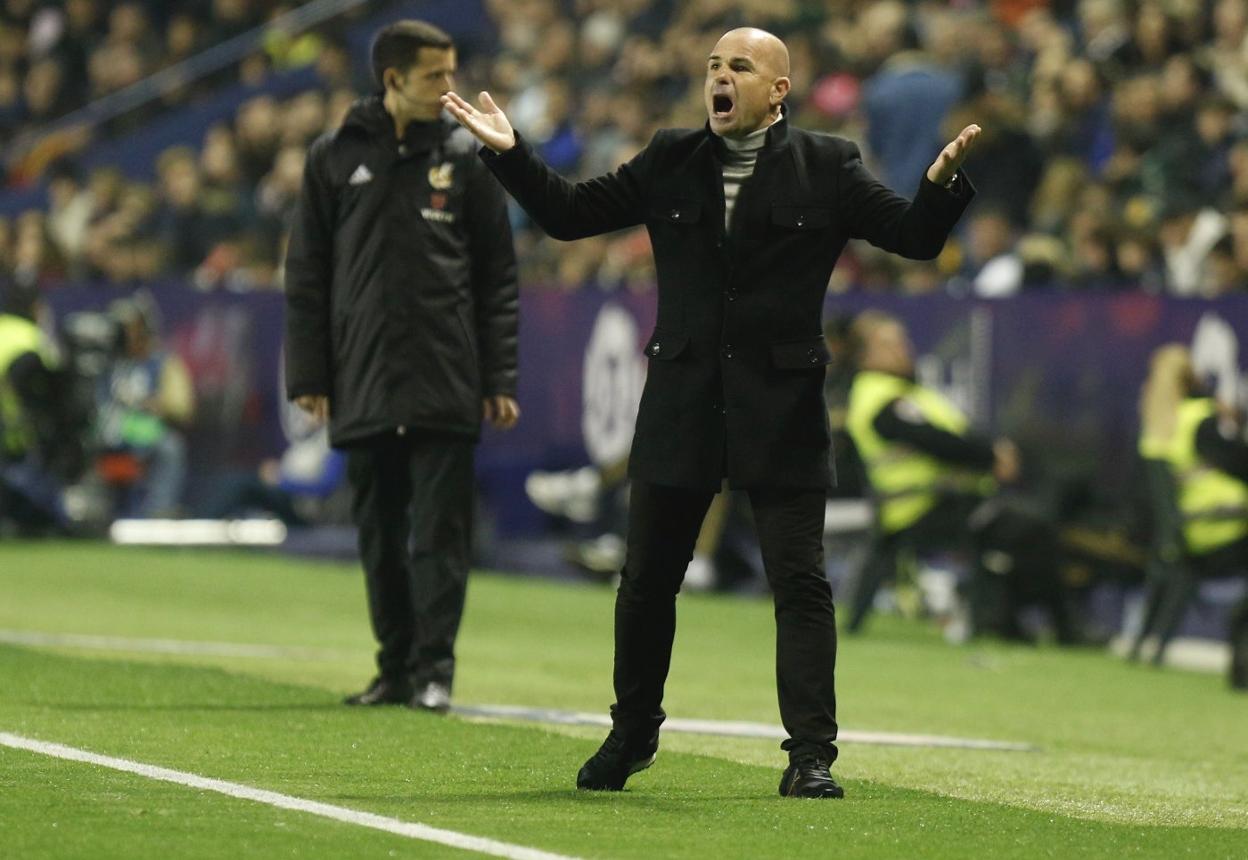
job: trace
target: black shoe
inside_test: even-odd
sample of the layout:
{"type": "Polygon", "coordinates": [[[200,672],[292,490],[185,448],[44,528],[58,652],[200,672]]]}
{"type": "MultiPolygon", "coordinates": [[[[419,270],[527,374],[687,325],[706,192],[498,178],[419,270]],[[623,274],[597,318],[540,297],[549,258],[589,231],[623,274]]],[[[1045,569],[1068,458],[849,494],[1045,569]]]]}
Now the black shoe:
{"type": "Polygon", "coordinates": [[[411,697],[411,688],[406,682],[393,679],[382,676],[378,676],[372,680],[366,689],[344,699],[344,704],[355,706],[369,706],[406,703],[411,697]]]}
{"type": "Polygon", "coordinates": [[[844,789],[832,779],[828,763],[815,756],[808,756],[793,761],[784,772],[779,788],[780,795],[786,797],[813,798],[844,798],[844,789]]]}
{"type": "Polygon", "coordinates": [[[577,774],[577,789],[621,791],[628,777],[651,766],[655,760],[658,748],[658,736],[656,731],[649,739],[639,743],[630,741],[613,729],[600,748],[583,766],[577,774]]]}
{"type": "Polygon", "coordinates": [[[450,708],[450,688],[445,684],[437,682],[430,682],[415,692],[409,702],[409,706],[414,709],[442,713],[448,712],[450,708]]]}

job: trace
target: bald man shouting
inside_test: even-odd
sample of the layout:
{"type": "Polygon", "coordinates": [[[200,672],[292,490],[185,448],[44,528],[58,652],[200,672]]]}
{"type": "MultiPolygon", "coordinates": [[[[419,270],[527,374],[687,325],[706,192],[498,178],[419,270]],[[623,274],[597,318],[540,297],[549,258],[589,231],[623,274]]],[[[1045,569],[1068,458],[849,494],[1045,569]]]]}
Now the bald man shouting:
{"type": "Polygon", "coordinates": [[[703,518],[723,479],[748,492],[775,604],[778,696],[790,760],[779,785],[784,797],[843,797],[829,770],[837,755],[834,678],[836,638],[834,607],[821,553],[826,491],[833,479],[822,383],[829,357],[821,332],[821,312],[828,280],[847,239],[859,238],[912,259],[935,258],[974,192],[959,168],[980,131],[972,124],[936,156],[912,202],[891,192],[867,172],[855,143],[790,127],[784,102],[790,88],[787,49],[777,37],[748,27],[724,34],[707,58],[704,94],[708,121],[702,130],[660,130],[637,156],[608,175],[574,184],[553,173],[485,92],[476,108],[452,92],[442,98],[447,109],[484,144],[482,157],[505,187],[550,236],[568,241],[645,223],[651,238],[658,276],[658,319],[644,352],[650,359],[629,465],[632,482],[627,555],[616,600],[613,728],[597,753],[582,766],[576,782],[581,789],[621,790],[629,776],[653,764],[664,714],[661,704],[674,640],[676,599],[703,518]]]}

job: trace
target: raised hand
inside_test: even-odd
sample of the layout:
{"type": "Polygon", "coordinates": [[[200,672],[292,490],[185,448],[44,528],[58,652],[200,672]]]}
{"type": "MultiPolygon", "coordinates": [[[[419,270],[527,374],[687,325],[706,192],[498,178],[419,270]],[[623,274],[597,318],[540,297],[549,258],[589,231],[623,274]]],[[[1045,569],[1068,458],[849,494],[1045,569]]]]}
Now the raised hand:
{"type": "Polygon", "coordinates": [[[967,155],[981,132],[979,125],[972,124],[963,129],[956,138],[944,148],[927,171],[927,178],[936,185],[945,186],[954,176],[963,163],[967,155]]]}
{"type": "Polygon", "coordinates": [[[502,153],[512,148],[515,144],[515,134],[510,122],[488,93],[483,91],[479,95],[479,102],[482,109],[478,110],[454,92],[448,92],[441,97],[441,102],[457,121],[471,132],[484,145],[496,153],[502,153]]]}

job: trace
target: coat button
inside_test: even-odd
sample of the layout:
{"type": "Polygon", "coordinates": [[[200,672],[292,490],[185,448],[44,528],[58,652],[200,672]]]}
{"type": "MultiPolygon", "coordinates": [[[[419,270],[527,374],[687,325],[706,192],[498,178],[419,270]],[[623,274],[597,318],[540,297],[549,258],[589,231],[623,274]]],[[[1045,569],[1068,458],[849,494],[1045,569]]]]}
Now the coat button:
{"type": "Polygon", "coordinates": [[[799,215],[796,220],[796,224],[799,228],[805,225],[806,219],[804,215],[799,215]]]}
{"type": "Polygon", "coordinates": [[[724,358],[728,359],[732,359],[734,356],[734,347],[730,344],[724,344],[723,348],[723,352],[724,358]]]}
{"type": "Polygon", "coordinates": [[[676,209],[672,209],[670,213],[670,218],[673,220],[678,220],[681,218],[681,214],[680,210],[676,209]]]}
{"type": "Polygon", "coordinates": [[[405,144],[399,144],[398,151],[400,156],[406,156],[408,153],[408,146],[405,144]]]}
{"type": "Polygon", "coordinates": [[[817,352],[814,348],[808,349],[808,356],[810,363],[815,364],[819,363],[820,358],[817,352]]]}
{"type": "Polygon", "coordinates": [[[657,355],[661,350],[661,343],[657,341],[652,344],[651,353],[653,355],[657,355]]]}

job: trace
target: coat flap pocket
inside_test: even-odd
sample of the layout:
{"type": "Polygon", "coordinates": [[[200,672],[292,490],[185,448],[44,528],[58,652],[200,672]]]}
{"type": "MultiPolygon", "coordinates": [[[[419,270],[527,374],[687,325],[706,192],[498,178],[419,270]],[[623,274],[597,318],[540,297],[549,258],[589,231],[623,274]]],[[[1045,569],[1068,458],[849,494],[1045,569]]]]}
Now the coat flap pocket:
{"type": "Polygon", "coordinates": [[[670,360],[675,358],[683,352],[687,345],[689,338],[687,334],[682,334],[656,329],[643,351],[649,358],[659,360],[670,360]]]}
{"type": "Polygon", "coordinates": [[[832,214],[830,209],[826,207],[781,205],[773,205],[771,215],[773,224],[787,229],[802,230],[816,230],[828,227],[832,221],[832,214]]]}
{"type": "Polygon", "coordinates": [[[807,369],[828,364],[831,360],[823,336],[788,342],[771,344],[773,366],[782,369],[807,369]]]}
{"type": "Polygon", "coordinates": [[[675,224],[695,223],[701,218],[702,208],[701,202],[696,200],[683,198],[660,198],[650,202],[650,217],[656,220],[665,221],[675,224]]]}

